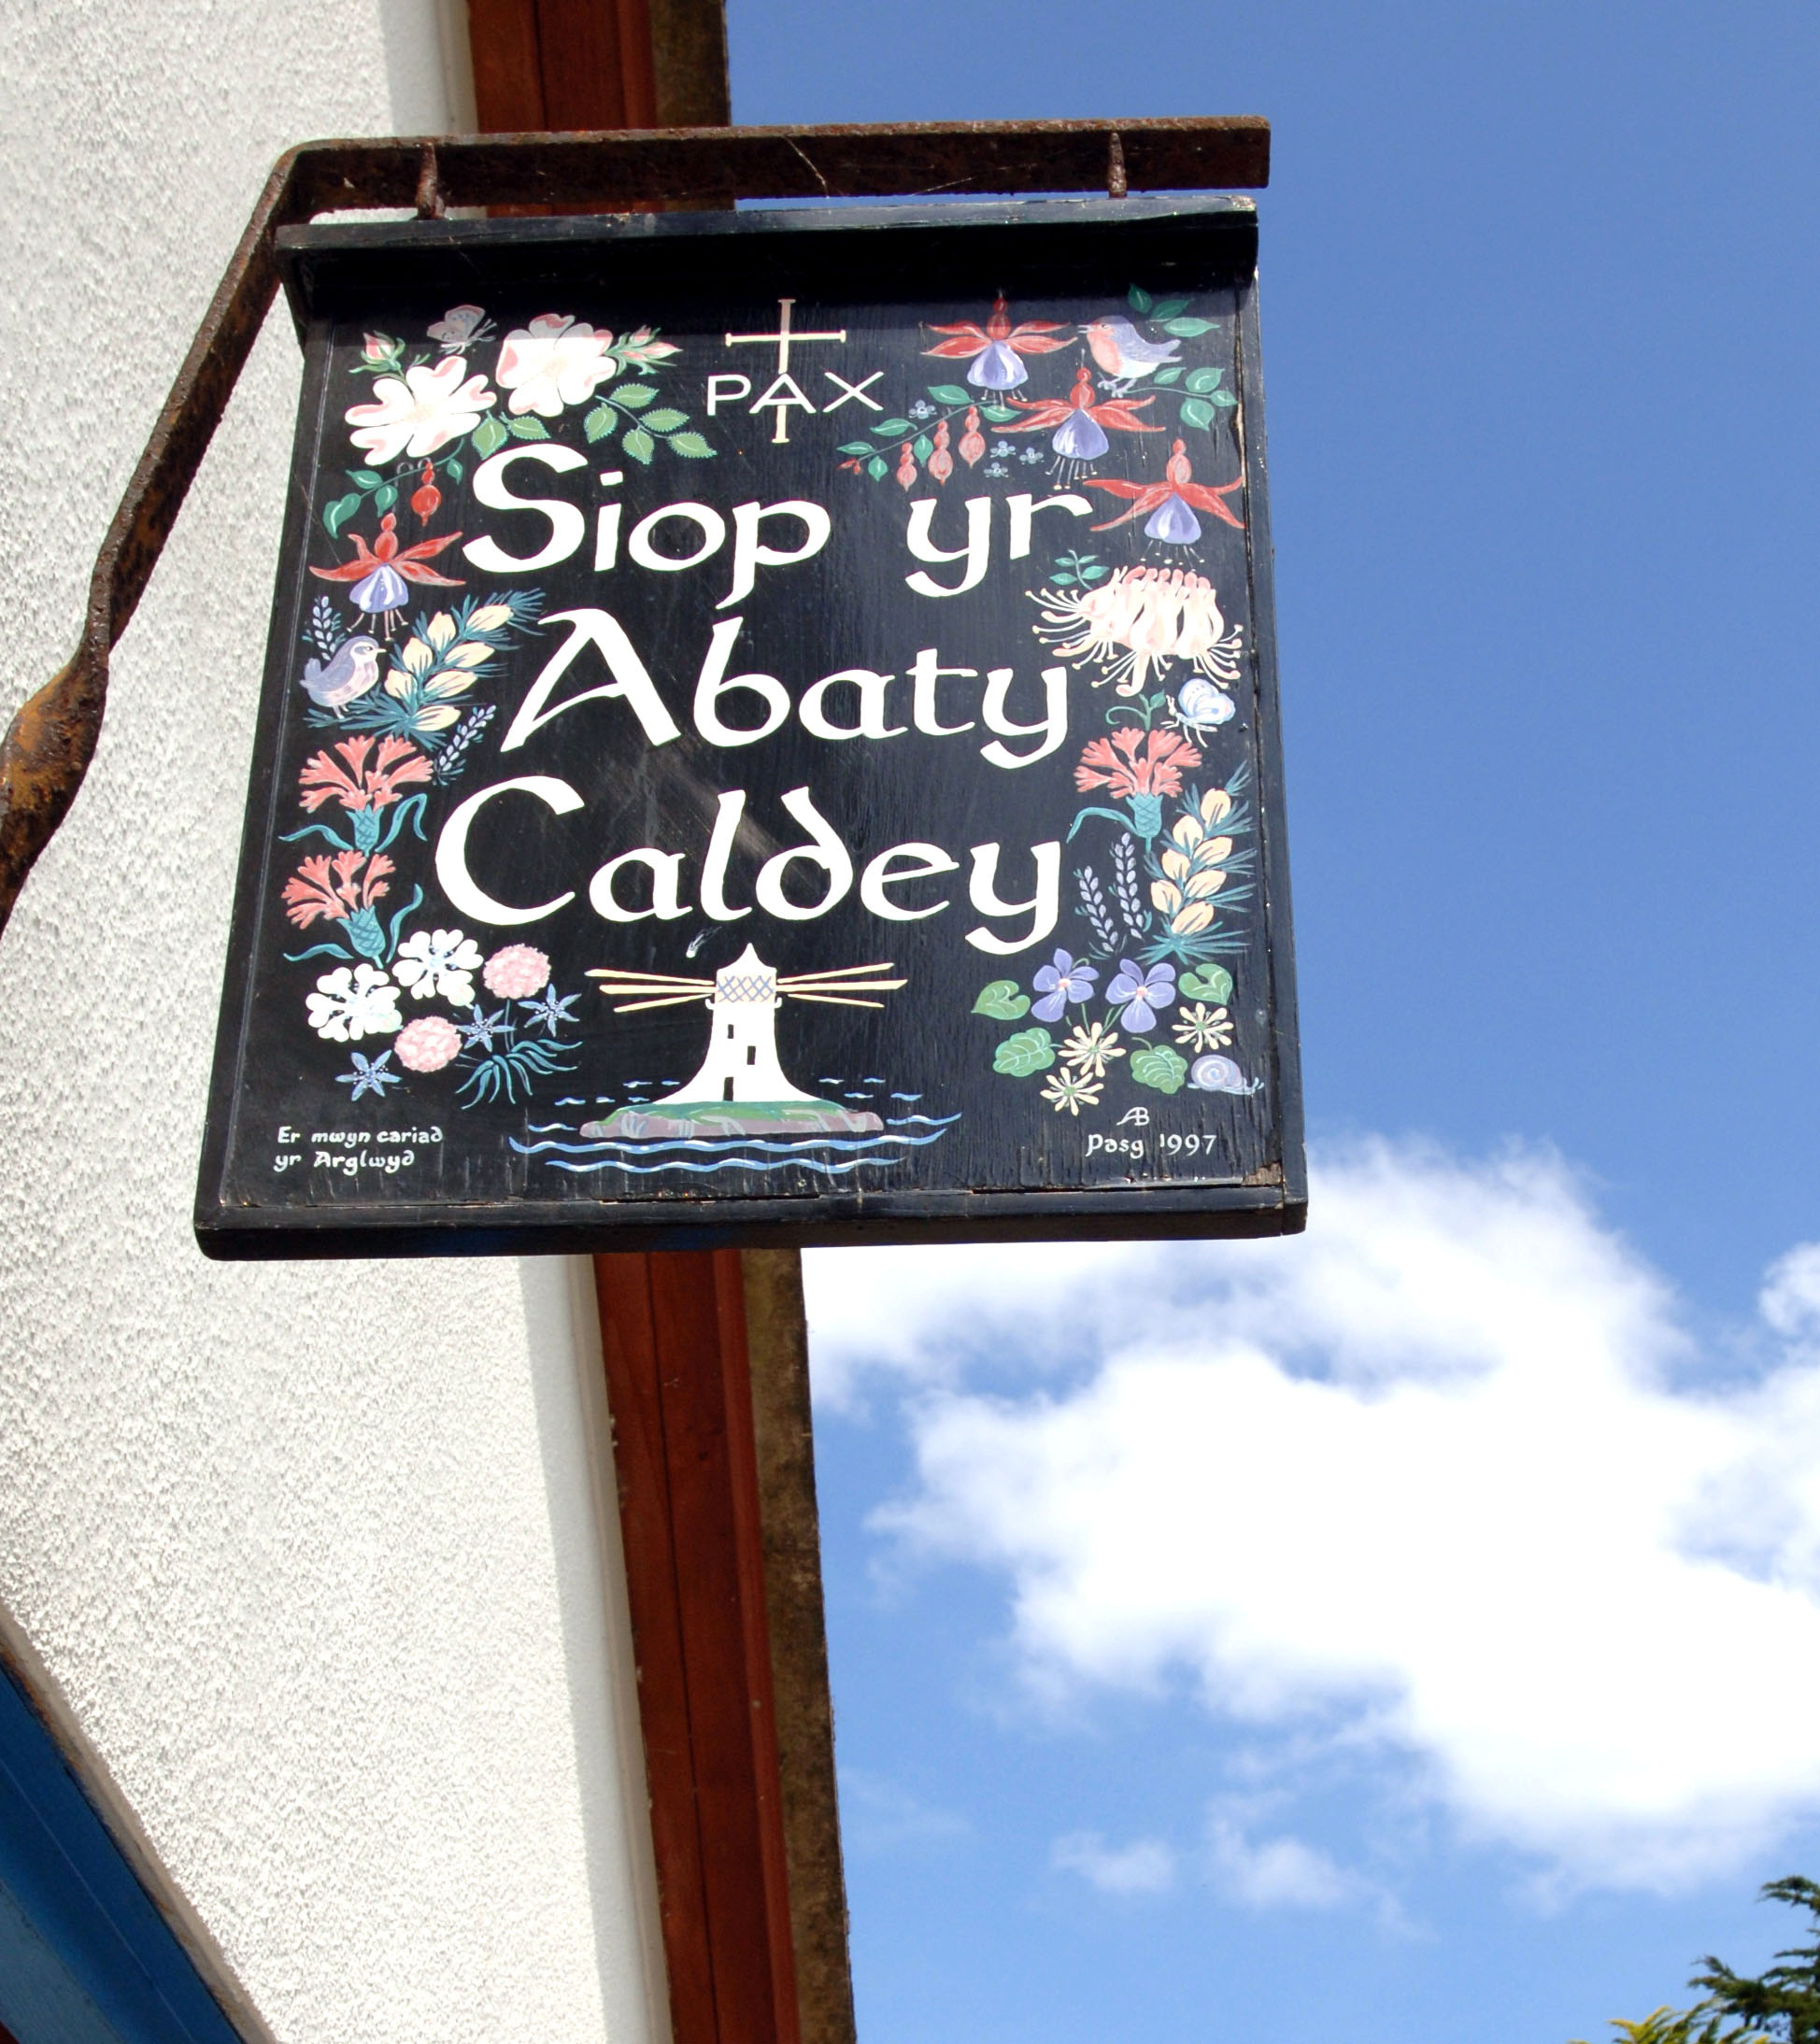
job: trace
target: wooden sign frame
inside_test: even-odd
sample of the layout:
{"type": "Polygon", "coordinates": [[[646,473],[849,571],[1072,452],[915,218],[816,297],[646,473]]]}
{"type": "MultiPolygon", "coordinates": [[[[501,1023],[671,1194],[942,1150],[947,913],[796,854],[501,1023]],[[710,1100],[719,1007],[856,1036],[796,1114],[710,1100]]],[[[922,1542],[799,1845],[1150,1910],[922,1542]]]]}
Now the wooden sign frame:
{"type": "MultiPolygon", "coordinates": [[[[495,1253],[840,1242],[843,1241],[1255,1234],[1301,1227],[1305,1207],[1255,289],[1256,220],[1248,202],[1215,199],[1027,204],[736,215],[647,216],[477,223],[423,220],[404,225],[309,228],[285,231],[277,242],[307,361],[295,469],[256,751],[196,1221],[198,1240],[215,1256],[495,1253]],[[967,572],[936,563],[961,560],[953,537],[960,529],[963,496],[1023,501],[1026,548],[1038,496],[1080,498],[1077,483],[1090,464],[1060,453],[1063,429],[1073,421],[1080,435],[1069,446],[1088,447],[1120,434],[1116,458],[1082,486],[1105,490],[1092,503],[1115,515],[1094,526],[1122,524],[1146,512],[1156,544],[1138,544],[1112,562],[1091,559],[1079,545],[1062,552],[1098,579],[1122,584],[1142,608],[1149,584],[1196,577],[1197,555],[1170,552],[1201,509],[1222,540],[1233,536],[1228,566],[1220,571],[1229,617],[1212,599],[1196,595],[1176,604],[1174,642],[1186,646],[1201,626],[1200,661],[1177,660],[1173,689],[1144,687],[1144,658],[1115,632],[1098,637],[1090,585],[1052,562],[1040,588],[1009,592],[1019,605],[1026,594],[1038,599],[1024,629],[1024,659],[1049,647],[1068,689],[1097,713],[1110,702],[1112,729],[1100,734],[1101,761],[1078,744],[1088,726],[1073,731],[1061,766],[1079,752],[1074,782],[1081,791],[1106,789],[1105,800],[1072,803],[1074,830],[1094,815],[1122,829],[1130,854],[1092,875],[1111,941],[1091,965],[1058,938],[1002,971],[978,972],[971,1004],[943,1018],[944,1043],[956,1052],[970,1029],[1001,1082],[1000,1099],[1031,1094],[1041,1086],[1053,1114],[1032,1117],[1032,1134],[999,1144],[1013,1158],[993,1179],[981,1175],[849,1189],[831,1176],[818,1187],[800,1174],[781,1190],[746,1172],[742,1150],[731,1189],[700,1192],[686,1182],[640,1195],[636,1179],[604,1171],[594,1180],[606,1192],[557,1196],[547,1171],[539,1187],[535,1161],[513,1166],[519,1176],[505,1195],[484,1171],[444,1150],[423,1166],[433,1127],[440,1143],[452,1116],[435,1117],[415,1104],[409,1112],[333,1114],[319,1073],[313,1102],[291,1110],[283,1103],[295,1079],[269,1032],[262,1039],[259,1002],[275,960],[306,925],[307,875],[289,899],[279,840],[316,833],[334,844],[328,850],[301,855],[289,860],[303,874],[305,856],[321,867],[317,936],[329,935],[348,953],[320,975],[319,984],[338,972],[351,981],[320,996],[324,1017],[372,962],[381,972],[398,961],[380,935],[367,930],[350,948],[345,901],[336,919],[324,893],[336,886],[341,846],[350,855],[361,847],[350,832],[374,830],[376,814],[360,815],[359,781],[381,764],[370,748],[349,766],[335,757],[357,732],[340,729],[343,706],[334,701],[337,646],[348,618],[323,632],[306,662],[299,649],[313,603],[362,570],[348,595],[387,596],[385,617],[367,612],[365,639],[372,646],[375,625],[384,630],[379,663],[396,679],[405,672],[391,646],[418,596],[391,571],[392,589],[377,571],[396,557],[412,582],[421,577],[434,589],[443,568],[456,565],[439,524],[426,542],[403,546],[414,531],[397,487],[356,467],[348,449],[327,453],[345,405],[349,335],[370,318],[379,339],[372,387],[410,373],[403,355],[384,348],[404,346],[384,331],[384,307],[410,302],[423,326],[444,326],[426,308],[470,300],[484,277],[488,289],[503,289],[521,317],[538,293],[575,298],[605,330],[605,316],[628,293],[668,286],[674,305],[677,277],[712,276],[712,291],[761,305],[769,295],[780,328],[789,328],[790,305],[846,304],[870,290],[879,304],[903,298],[903,277],[940,276],[940,291],[918,288],[917,365],[931,388],[960,398],[1005,398],[986,407],[917,398],[940,441],[906,415],[903,444],[861,437],[842,445],[856,501],[892,504],[901,528],[906,498],[911,504],[906,545],[916,533],[916,507],[931,503],[913,557],[899,563],[938,597],[962,593],[944,586],[944,578],[967,572]],[[1083,1104],[1099,1106],[1116,1081],[1133,1097],[1100,1136],[1099,1171],[1088,1173],[1075,1158],[1070,1174],[1056,1168],[1065,1123],[1072,1129],[1083,1104]],[[1095,366],[1059,319],[1014,320],[999,301],[1042,305],[1053,313],[1062,299],[1079,300],[1082,311],[1112,306],[1119,322],[1095,366]],[[1250,897],[1240,996],[1233,998],[1234,973],[1196,939],[1228,904],[1250,897]],[[1059,450],[1040,476],[1044,490],[1015,489],[1016,475],[1002,463],[983,462],[988,436],[1020,454],[1037,450],[1029,434],[1041,430],[1040,451],[1059,450]],[[1228,471],[1216,488],[1192,477],[1188,443],[1197,425],[1196,451],[1211,457],[1224,425],[1229,433],[1228,471]],[[1220,321],[1201,315],[1218,300],[1226,308],[1224,367],[1188,364],[1206,350],[1183,345],[1219,332],[1220,321]],[[1074,382],[1049,376],[1040,387],[1028,378],[1028,358],[1067,347],[1074,382]],[[1005,386],[950,384],[989,349],[1009,379],[1005,386]],[[1184,772],[1184,762],[1198,770],[1226,739],[1244,734],[1238,753],[1227,744],[1224,779],[1184,772]],[[1201,1130],[1217,1127],[1219,1169],[1192,1162],[1200,1155],[1201,1130]],[[1105,999],[1116,991],[1127,998],[1096,1025],[1085,993],[1105,999]],[[1203,294],[1190,316],[1172,316],[1185,331],[1173,336],[1168,317],[1175,299],[1203,294]],[[1180,721],[1190,683],[1199,688],[1202,721],[1180,721]],[[262,1172],[297,1171],[280,1194],[268,1194],[262,1172]],[[1117,358],[1119,331],[1155,359],[1117,358]],[[1114,1054],[1095,1067],[1095,1043],[1107,1043],[1120,1033],[1114,1023],[1128,1023],[1114,1054]],[[298,808],[295,780],[300,762],[317,774],[298,808]],[[997,489],[966,478],[974,468],[1000,468],[997,489]],[[1117,692],[1133,679],[1135,699],[1128,717],[1117,692]],[[1226,888],[1223,898],[1208,905],[1194,887],[1226,888]],[[1179,1049],[1169,1040],[1181,1032],[1177,1016],[1193,1018],[1179,1049]],[[1230,561],[1239,560],[1243,594],[1235,600],[1230,561]],[[1179,369],[1173,387],[1145,379],[1179,369]],[[1173,1130],[1170,1122],[1195,1109],[1191,1126],[1173,1130]],[[336,518],[336,504],[351,499],[352,509],[336,518]],[[1160,1012],[1180,994],[1176,1016],[1160,1012]],[[328,497],[324,471],[338,472],[328,497]],[[1149,925],[1147,952],[1140,943],[1141,926],[1149,925]],[[1171,570],[1170,559],[1187,561],[1187,570],[1171,570]],[[307,1183],[309,1190],[293,1197],[290,1187],[307,1183]],[[326,808],[330,823],[311,823],[326,808]]],[[[704,1007],[752,981],[772,1011],[790,998],[857,1008],[900,990],[897,961],[871,948],[825,966],[818,957],[792,972],[758,953],[709,957],[701,972],[701,991],[686,987],[679,958],[600,950],[602,989],[623,997],[619,1012],[658,1005],[676,987],[704,1007]]],[[[547,952],[533,940],[513,944],[514,930],[490,932],[491,958],[451,953],[454,962],[438,984],[450,987],[465,973],[464,994],[476,991],[476,970],[486,977],[487,991],[463,1019],[452,1003],[438,1030],[417,1029],[424,1044],[395,1033],[391,1080],[405,1075],[397,1067],[421,1072],[446,1046],[442,1039],[483,1029],[499,1005],[557,997],[547,952]],[[545,977],[533,989],[525,977],[543,960],[545,977]]],[[[670,1102],[689,1093],[622,1097],[606,1116],[582,1121],[565,1134],[571,1150],[615,1143],[629,1158],[662,1155],[662,1146],[698,1143],[702,1134],[729,1144],[751,1132],[691,1123],[687,1130],[670,1102]]],[[[512,665],[498,694],[502,724],[521,739],[535,736],[540,715],[566,712],[578,684],[549,679],[551,643],[547,636],[534,660],[512,665]]],[[[851,1148],[882,1134],[876,1093],[863,1107],[846,1110],[823,1096],[801,1112],[822,1115],[817,1133],[851,1148]]],[[[771,416],[748,406],[743,429],[747,444],[774,426],[781,437],[800,399],[814,413],[778,348],[771,416]]],[[[528,437],[502,451],[516,459],[536,436],[553,447],[562,429],[541,427],[541,409],[496,415],[528,437]]],[[[1000,703],[997,727],[1021,735],[1000,745],[1006,759],[1031,752],[1037,729],[1023,708],[1015,718],[1000,703]]],[[[422,958],[402,962],[440,971],[435,946],[455,919],[447,910],[423,917],[422,958]]],[[[425,630],[499,608],[468,589],[462,612],[420,610],[417,623],[425,630]]],[[[627,441],[638,422],[629,415],[617,419],[612,457],[623,472],[625,447],[632,446],[633,461],[647,463],[652,434],[644,447],[627,441]]],[[[666,673],[665,701],[685,714],[689,699],[687,672],[701,660],[698,645],[687,661],[677,657],[680,682],[666,673]]],[[[401,814],[378,818],[387,849],[365,845],[366,872],[381,858],[395,871],[391,849],[401,814]]],[[[334,1080],[362,1091],[362,1076],[385,1056],[377,1043],[334,1080]]],[[[427,455],[423,472],[431,499],[450,483],[473,487],[427,455]]],[[[995,950],[1009,952],[1002,926],[981,925],[983,969],[995,950]]],[[[981,847],[974,846],[972,900],[997,901],[990,873],[980,882],[981,847]]],[[[749,394],[761,388],[715,355],[723,391],[744,381],[749,394]]],[[[411,659],[433,660],[442,650],[419,635],[401,642],[411,659]]],[[[693,424],[661,427],[686,462],[693,424]]],[[[924,731],[943,715],[918,693],[917,731],[924,731]]],[[[536,1149],[532,1115],[511,1140],[523,1154],[536,1149]]],[[[675,420],[675,406],[638,400],[653,420],[675,420]]],[[[798,319],[796,334],[827,333],[813,309],[798,319]]],[[[597,696],[620,692],[623,673],[611,688],[596,674],[585,692],[597,696]]],[[[653,395],[662,377],[650,378],[652,361],[619,364],[646,375],[653,395]]],[[[750,337],[779,344],[784,334],[751,324],[750,337]]],[[[748,1058],[770,1057],[768,1046],[736,1043],[748,1058]]],[[[502,645],[519,621],[515,613],[494,635],[502,645]]],[[[661,841],[653,834],[645,865],[675,855],[649,850],[661,841]]],[[[893,1077],[878,1053],[859,1058],[893,1077]]],[[[489,772],[508,780],[510,762],[492,761],[489,772]]],[[[1068,816],[1050,837],[1073,841],[1068,816]]],[[[878,895],[903,875],[900,868],[879,881],[878,895]]],[[[656,896],[642,909],[646,918],[661,911],[656,896]]],[[[413,828],[422,828],[425,804],[415,805],[413,828]]],[[[808,802],[811,837],[821,813],[808,802]]],[[[716,322],[697,320],[693,332],[713,332],[716,322]]],[[[530,513],[511,512],[521,533],[530,513]]],[[[434,818],[447,845],[448,816],[434,818]]],[[[535,777],[546,789],[557,780],[541,771],[535,777]]],[[[575,989],[563,979],[560,992],[572,1001],[575,989]]],[[[690,1096],[681,1112],[704,1112],[690,1096]]],[[[797,675],[816,668],[813,650],[797,675]]],[[[806,1096],[785,1075],[785,1085],[799,1099],[806,1096]]],[[[654,560],[655,537],[647,541],[647,563],[654,560]]],[[[1169,662],[1152,661],[1150,680],[1169,662]]],[[[767,552],[763,536],[747,552],[767,552]]],[[[1216,1134],[1208,1133],[1208,1156],[1215,1156],[1216,1134]]],[[[774,663],[781,658],[773,646],[763,648],[774,663]]],[[[535,339],[533,325],[512,331],[535,339]]],[[[964,845],[948,866],[962,867],[964,845]]],[[[860,723],[874,713],[861,702],[860,723]]],[[[723,346],[744,337],[729,330],[723,346]]],[[[529,1066],[540,1063],[533,1041],[529,1066]]],[[[905,675],[901,691],[907,694],[912,677],[905,675]]]]}

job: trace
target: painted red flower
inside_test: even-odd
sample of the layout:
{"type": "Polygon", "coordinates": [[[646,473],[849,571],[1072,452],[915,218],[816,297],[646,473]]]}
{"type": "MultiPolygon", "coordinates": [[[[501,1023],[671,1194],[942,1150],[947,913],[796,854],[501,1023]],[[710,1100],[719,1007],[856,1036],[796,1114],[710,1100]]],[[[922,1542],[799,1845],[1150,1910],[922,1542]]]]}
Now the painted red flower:
{"type": "Polygon", "coordinates": [[[306,859],[281,891],[288,917],[298,929],[306,929],[319,918],[345,920],[359,909],[366,908],[390,890],[384,876],[393,870],[392,861],[382,855],[348,851],[334,855],[316,855],[306,859]]]}
{"type": "Polygon", "coordinates": [[[983,390],[1004,392],[1026,382],[1030,372],[1020,357],[1054,351],[1070,344],[1071,337],[1057,322],[1031,321],[1012,326],[1006,299],[1000,295],[983,330],[975,321],[932,326],[931,331],[950,337],[923,351],[926,355],[956,359],[973,358],[966,381],[983,390]]]}
{"type": "Polygon", "coordinates": [[[364,762],[376,741],[370,736],[347,739],[334,748],[347,762],[345,767],[325,750],[308,759],[300,775],[303,806],[311,813],[332,800],[349,811],[383,808],[398,799],[404,786],[431,782],[432,765],[408,741],[392,735],[378,741],[378,756],[370,771],[364,762]]]}
{"type": "Polygon", "coordinates": [[[1074,773],[1077,788],[1084,790],[1105,785],[1119,798],[1142,794],[1173,796],[1181,793],[1183,772],[1201,764],[1201,751],[1176,732],[1161,731],[1142,732],[1132,726],[1089,742],[1074,773]]]}
{"type": "Polygon", "coordinates": [[[1147,536],[1173,545],[1192,545],[1201,534],[1193,509],[1206,510],[1235,529],[1243,530],[1243,521],[1228,506],[1223,499],[1244,487],[1244,476],[1226,485],[1210,487],[1194,483],[1184,440],[1173,440],[1163,482],[1145,486],[1119,479],[1086,478],[1088,486],[1131,501],[1130,510],[1090,529],[1096,532],[1110,530],[1147,512],[1150,516],[1145,529],[1147,536]]]}

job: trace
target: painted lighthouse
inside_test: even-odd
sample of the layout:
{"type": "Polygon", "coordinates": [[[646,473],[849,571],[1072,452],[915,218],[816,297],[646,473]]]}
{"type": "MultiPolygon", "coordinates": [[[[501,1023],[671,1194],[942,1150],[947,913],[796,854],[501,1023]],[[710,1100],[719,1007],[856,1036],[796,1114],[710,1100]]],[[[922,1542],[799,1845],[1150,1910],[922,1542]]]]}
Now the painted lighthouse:
{"type": "Polygon", "coordinates": [[[876,1134],[884,1128],[879,1116],[819,1099],[794,1085],[781,1068],[775,1040],[777,1007],[786,999],[879,1009],[884,1003],[868,996],[903,987],[904,980],[875,977],[891,967],[877,964],[782,977],[748,944],[740,957],[707,979],[602,968],[590,972],[619,1014],[704,1001],[710,1023],[707,1050],[694,1076],[673,1093],[582,1127],[584,1138],[658,1139],[691,1136],[876,1134]]]}

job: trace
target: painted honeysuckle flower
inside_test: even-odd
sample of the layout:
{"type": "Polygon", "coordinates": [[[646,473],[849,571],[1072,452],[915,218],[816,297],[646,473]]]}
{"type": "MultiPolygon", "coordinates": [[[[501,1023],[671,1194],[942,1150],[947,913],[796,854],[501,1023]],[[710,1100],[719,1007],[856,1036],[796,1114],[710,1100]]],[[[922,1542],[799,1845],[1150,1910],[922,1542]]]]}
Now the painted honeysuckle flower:
{"type": "Polygon", "coordinates": [[[462,349],[487,319],[484,308],[472,305],[462,305],[448,309],[441,320],[428,326],[427,333],[430,338],[441,342],[446,349],[454,352],[462,349]]]}
{"type": "Polygon", "coordinates": [[[536,994],[548,981],[550,969],[548,956],[535,947],[524,944],[513,944],[494,953],[487,961],[482,973],[483,982],[489,991],[502,998],[525,1000],[536,994]]]}
{"type": "Polygon", "coordinates": [[[473,972],[481,966],[481,955],[476,945],[459,929],[417,932],[402,945],[394,967],[399,982],[410,989],[414,1000],[443,999],[457,1006],[470,1005],[473,1000],[473,972]]]}
{"type": "Polygon", "coordinates": [[[569,316],[544,314],[508,334],[502,347],[495,372],[496,382],[511,393],[507,408],[517,416],[534,411],[543,418],[559,418],[564,407],[588,402],[600,385],[617,374],[618,363],[609,353],[614,334],[569,316]]]}
{"type": "Polygon", "coordinates": [[[1067,950],[1057,949],[1052,964],[1039,968],[1031,983],[1041,998],[1032,1004],[1031,1015],[1048,1023],[1059,1019],[1068,1001],[1084,1002],[1092,998],[1099,971],[1088,963],[1077,963],[1067,950]]]}
{"type": "Polygon", "coordinates": [[[459,1031],[451,1022],[440,1016],[422,1016],[405,1025],[392,1045],[402,1065],[419,1073],[430,1073],[443,1069],[454,1059],[461,1048],[462,1039],[459,1031]]]}
{"type": "Polygon", "coordinates": [[[349,437],[374,462],[384,464],[405,454],[419,460],[472,432],[497,399],[483,375],[468,375],[467,364],[460,355],[448,355],[433,367],[421,365],[406,369],[403,377],[380,376],[374,383],[375,402],[348,407],[346,421],[356,429],[349,437]]]}
{"type": "Polygon", "coordinates": [[[397,1006],[398,989],[383,971],[367,962],[337,969],[320,976],[306,1001],[309,1026],[322,1038],[337,1042],[358,1042],[369,1035],[393,1034],[403,1026],[397,1006]]]}
{"type": "Polygon", "coordinates": [[[1121,958],[1118,972],[1107,987],[1107,1000],[1116,1004],[1124,1004],[1120,1021],[1131,1033],[1146,1033],[1156,1027],[1157,1010],[1173,1003],[1176,1000],[1175,969],[1164,962],[1145,969],[1128,958],[1121,958]]]}

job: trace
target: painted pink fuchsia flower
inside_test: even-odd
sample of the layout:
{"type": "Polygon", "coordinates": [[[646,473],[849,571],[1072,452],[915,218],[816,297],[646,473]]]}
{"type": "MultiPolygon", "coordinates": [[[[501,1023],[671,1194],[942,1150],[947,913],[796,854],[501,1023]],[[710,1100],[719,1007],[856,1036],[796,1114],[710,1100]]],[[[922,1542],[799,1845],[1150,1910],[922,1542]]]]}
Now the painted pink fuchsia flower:
{"type": "Polygon", "coordinates": [[[440,1016],[422,1016],[405,1025],[395,1039],[394,1047],[400,1063],[410,1070],[421,1073],[431,1073],[446,1068],[459,1053],[462,1043],[461,1033],[452,1023],[440,1016]]]}
{"type": "Polygon", "coordinates": [[[1243,521],[1223,500],[1244,487],[1244,476],[1223,486],[1195,484],[1184,440],[1173,439],[1163,482],[1145,486],[1121,479],[1085,478],[1088,486],[1130,501],[1130,510],[1089,529],[1095,532],[1107,531],[1146,513],[1145,535],[1170,545],[1193,545],[1201,538],[1201,529],[1194,510],[1206,510],[1232,528],[1243,531],[1243,521]]]}
{"type": "Polygon", "coordinates": [[[385,464],[404,454],[419,460],[472,432],[497,399],[483,375],[469,376],[464,359],[451,354],[434,366],[420,365],[407,369],[402,377],[379,376],[373,384],[375,402],[349,406],[344,417],[355,428],[350,440],[376,463],[385,464]]]}
{"type": "Polygon", "coordinates": [[[501,387],[511,393],[507,407],[516,416],[533,411],[547,419],[560,417],[564,407],[588,402],[601,384],[616,375],[618,363],[610,354],[614,334],[569,316],[544,314],[508,334],[502,347],[494,376],[501,387]]]}
{"type": "Polygon", "coordinates": [[[503,999],[527,1000],[538,993],[548,981],[550,968],[548,957],[539,949],[523,944],[505,947],[489,958],[482,972],[483,983],[490,992],[503,999]]]}
{"type": "Polygon", "coordinates": [[[1012,326],[1006,299],[1000,295],[984,328],[975,322],[931,326],[931,332],[949,337],[922,351],[925,355],[953,359],[971,359],[965,379],[977,389],[1002,392],[1017,388],[1028,380],[1029,371],[1021,357],[1030,354],[1051,352],[1070,345],[1070,337],[1062,333],[1057,322],[1030,321],[1012,326]]]}

